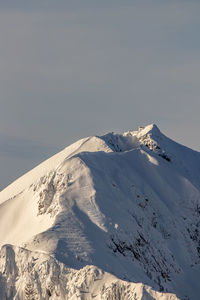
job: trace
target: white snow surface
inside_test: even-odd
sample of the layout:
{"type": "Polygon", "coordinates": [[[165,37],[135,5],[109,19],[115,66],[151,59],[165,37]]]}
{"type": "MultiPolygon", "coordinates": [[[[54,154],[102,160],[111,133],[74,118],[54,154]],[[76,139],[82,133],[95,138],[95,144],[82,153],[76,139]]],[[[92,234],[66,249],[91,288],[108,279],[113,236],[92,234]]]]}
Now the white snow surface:
{"type": "Polygon", "coordinates": [[[144,127],[140,127],[138,131],[129,131],[123,134],[109,133],[103,136],[94,136],[80,140],[44,162],[14,182],[0,193],[0,244],[2,248],[0,254],[0,299],[68,299],[72,300],[81,299],[123,300],[136,299],[163,299],[199,300],[200,290],[199,282],[200,264],[200,153],[179,144],[162,134],[156,125],[154,124],[144,127]]]}

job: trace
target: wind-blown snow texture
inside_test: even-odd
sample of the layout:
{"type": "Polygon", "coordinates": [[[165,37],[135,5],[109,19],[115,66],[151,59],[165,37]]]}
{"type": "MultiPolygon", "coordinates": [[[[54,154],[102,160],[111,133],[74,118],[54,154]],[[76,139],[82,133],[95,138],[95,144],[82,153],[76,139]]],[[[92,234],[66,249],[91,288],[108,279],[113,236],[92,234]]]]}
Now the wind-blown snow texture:
{"type": "Polygon", "coordinates": [[[200,176],[200,153],[176,143],[162,134],[156,125],[150,125],[135,131],[130,131],[121,135],[112,133],[100,137],[96,136],[83,139],[68,147],[17,180],[0,193],[0,245],[2,246],[0,254],[0,299],[57,299],[136,300],[168,299],[199,300],[200,296],[200,176]]]}

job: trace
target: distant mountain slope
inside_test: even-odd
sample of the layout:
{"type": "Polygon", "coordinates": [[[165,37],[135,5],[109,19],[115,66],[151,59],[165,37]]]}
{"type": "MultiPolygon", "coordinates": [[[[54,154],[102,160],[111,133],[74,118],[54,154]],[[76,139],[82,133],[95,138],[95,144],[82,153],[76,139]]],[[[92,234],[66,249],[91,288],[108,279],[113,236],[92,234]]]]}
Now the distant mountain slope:
{"type": "Polygon", "coordinates": [[[3,247],[0,256],[0,285],[4,299],[26,299],[25,286],[32,288],[39,299],[170,299],[199,300],[200,290],[199,284],[200,266],[200,154],[171,140],[161,133],[155,124],[121,134],[110,133],[100,137],[96,136],[83,139],[68,147],[17,180],[0,193],[0,243],[3,247]],[[51,271],[59,291],[57,296],[46,287],[49,281],[47,268],[51,271]],[[99,271],[106,280],[98,280],[98,289],[88,278],[88,271],[94,278],[99,271]],[[82,277],[73,282],[74,291],[67,291],[66,281],[70,281],[69,276],[79,276],[80,272],[82,277]],[[35,261],[44,260],[47,269],[43,272],[35,261]],[[30,274],[26,273],[23,268],[30,269],[30,274]]]}

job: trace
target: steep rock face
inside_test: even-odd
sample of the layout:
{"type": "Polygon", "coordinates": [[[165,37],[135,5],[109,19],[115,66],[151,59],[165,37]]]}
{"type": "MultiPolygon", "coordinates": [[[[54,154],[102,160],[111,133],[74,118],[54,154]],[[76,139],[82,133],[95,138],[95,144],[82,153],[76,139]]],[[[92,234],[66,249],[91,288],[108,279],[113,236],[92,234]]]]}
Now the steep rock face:
{"type": "MultiPolygon", "coordinates": [[[[50,280],[46,273],[41,273],[37,264],[33,278],[27,283],[24,267],[28,268],[25,257],[33,263],[35,253],[47,261],[53,277],[62,278],[58,289],[59,299],[88,299],[86,291],[70,294],[63,281],[68,280],[63,273],[78,274],[87,277],[88,268],[92,269],[91,273],[111,274],[109,278],[114,275],[121,279],[133,282],[131,286],[140,286],[141,291],[135,294],[135,288],[126,291],[128,283],[123,283],[118,279],[117,284],[106,287],[106,294],[99,288],[93,298],[100,299],[135,299],[176,299],[172,292],[182,299],[198,300],[200,292],[198,281],[200,257],[200,154],[174,142],[162,134],[156,125],[150,125],[135,131],[130,131],[121,135],[112,133],[99,137],[91,137],[79,141],[48,160],[19,179],[0,193],[0,243],[16,245],[18,247],[6,246],[2,248],[0,269],[2,290],[8,291],[5,299],[25,299],[24,289],[33,289],[40,299],[57,299],[50,289],[45,287],[50,280]],[[14,259],[19,253],[23,258],[23,265],[14,259]],[[54,265],[59,266],[56,271],[54,265]]],[[[91,295],[94,284],[90,280],[87,286],[91,295]]],[[[105,279],[100,284],[103,290],[105,279]]],[[[79,285],[74,282],[74,290],[79,285]]]]}

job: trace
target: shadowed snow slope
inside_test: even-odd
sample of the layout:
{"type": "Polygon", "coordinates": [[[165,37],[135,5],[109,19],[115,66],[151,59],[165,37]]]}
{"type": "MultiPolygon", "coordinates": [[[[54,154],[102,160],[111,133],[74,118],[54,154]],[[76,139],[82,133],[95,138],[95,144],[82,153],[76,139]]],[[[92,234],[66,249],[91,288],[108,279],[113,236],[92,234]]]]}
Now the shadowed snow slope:
{"type": "Polygon", "coordinates": [[[155,124],[144,127],[140,127],[138,131],[129,131],[123,134],[110,133],[100,137],[96,136],[83,139],[68,147],[17,180],[0,193],[0,243],[2,247],[0,255],[0,299],[27,299],[33,293],[32,299],[128,299],[182,299],[199,300],[200,290],[199,284],[200,266],[200,153],[176,143],[162,134],[155,124]]]}

